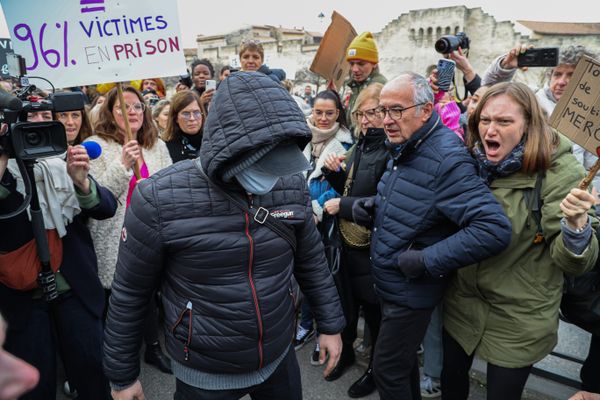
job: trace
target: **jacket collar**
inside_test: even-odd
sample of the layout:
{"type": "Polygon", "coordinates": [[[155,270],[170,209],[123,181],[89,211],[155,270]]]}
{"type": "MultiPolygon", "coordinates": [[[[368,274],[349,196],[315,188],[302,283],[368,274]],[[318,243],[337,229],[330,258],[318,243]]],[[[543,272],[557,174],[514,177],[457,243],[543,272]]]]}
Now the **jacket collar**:
{"type": "Polygon", "coordinates": [[[441,118],[434,109],[429,119],[429,120],[410,137],[405,143],[395,146],[386,139],[386,145],[390,150],[395,161],[398,161],[401,155],[404,154],[409,153],[417,149],[423,142],[429,138],[431,134],[441,123],[441,118]]]}

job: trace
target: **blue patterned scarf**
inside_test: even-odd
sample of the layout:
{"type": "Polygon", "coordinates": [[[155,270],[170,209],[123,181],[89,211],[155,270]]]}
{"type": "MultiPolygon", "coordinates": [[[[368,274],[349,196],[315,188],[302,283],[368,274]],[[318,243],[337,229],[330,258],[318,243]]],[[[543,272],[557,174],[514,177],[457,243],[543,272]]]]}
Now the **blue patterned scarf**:
{"type": "Polygon", "coordinates": [[[475,143],[473,150],[479,165],[479,172],[481,177],[486,181],[488,185],[497,177],[502,177],[510,175],[520,170],[522,166],[524,151],[524,138],[503,160],[498,163],[494,163],[488,160],[480,142],[475,143]]]}

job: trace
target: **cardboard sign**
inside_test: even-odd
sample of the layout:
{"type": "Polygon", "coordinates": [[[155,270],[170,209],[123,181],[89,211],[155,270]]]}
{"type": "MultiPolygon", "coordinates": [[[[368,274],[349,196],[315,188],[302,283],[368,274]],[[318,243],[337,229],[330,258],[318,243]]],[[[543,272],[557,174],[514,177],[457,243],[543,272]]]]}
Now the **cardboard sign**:
{"type": "Polygon", "coordinates": [[[323,77],[328,81],[332,81],[335,86],[338,90],[342,87],[344,81],[347,77],[350,68],[349,64],[346,60],[346,50],[352,41],[357,35],[357,33],[351,24],[341,15],[334,11],[332,15],[332,21],[323,38],[310,68],[311,71],[323,77]]]}
{"type": "Polygon", "coordinates": [[[11,53],[13,52],[11,40],[8,38],[0,38],[0,77],[4,79],[9,78],[8,70],[7,57],[7,53],[11,53]]]}
{"type": "Polygon", "coordinates": [[[565,92],[561,97],[551,116],[550,125],[568,137],[573,141],[594,154],[600,155],[600,62],[584,55],[578,63],[565,92]]]}
{"type": "Polygon", "coordinates": [[[0,0],[8,25],[15,53],[25,57],[28,75],[46,77],[56,88],[110,82],[179,75],[186,71],[178,18],[177,3],[163,0],[82,0],[78,1],[56,0],[0,0]]]}

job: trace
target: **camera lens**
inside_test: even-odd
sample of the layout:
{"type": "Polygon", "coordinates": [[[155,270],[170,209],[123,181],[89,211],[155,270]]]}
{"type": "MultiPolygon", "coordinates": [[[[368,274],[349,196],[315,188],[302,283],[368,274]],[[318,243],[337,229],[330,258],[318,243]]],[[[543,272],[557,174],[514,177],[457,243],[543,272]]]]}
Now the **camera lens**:
{"type": "Polygon", "coordinates": [[[34,131],[30,131],[25,134],[25,140],[27,144],[33,147],[36,147],[41,145],[43,141],[43,135],[39,133],[34,131]]]}
{"type": "Polygon", "coordinates": [[[441,37],[443,38],[438,39],[435,44],[435,49],[438,53],[445,54],[450,53],[451,51],[451,44],[449,40],[445,37],[441,37]]]}

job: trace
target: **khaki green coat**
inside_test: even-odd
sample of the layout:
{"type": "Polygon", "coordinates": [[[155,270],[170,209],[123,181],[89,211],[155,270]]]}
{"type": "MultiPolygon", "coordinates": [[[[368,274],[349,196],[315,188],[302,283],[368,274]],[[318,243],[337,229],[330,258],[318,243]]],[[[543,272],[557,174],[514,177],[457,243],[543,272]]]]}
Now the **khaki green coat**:
{"type": "Polygon", "coordinates": [[[522,173],[516,173],[493,181],[490,187],[512,224],[512,238],[509,247],[502,253],[478,264],[460,269],[452,281],[445,296],[444,327],[469,355],[475,352],[477,356],[495,365],[508,368],[518,368],[531,365],[544,358],[557,344],[558,314],[563,285],[563,273],[579,274],[592,268],[598,254],[598,243],[594,237],[582,255],[576,255],[565,249],[560,223],[562,215],[559,205],[572,188],[577,187],[585,172],[570,152],[570,143],[562,136],[561,141],[542,185],[542,226],[545,238],[542,244],[533,244],[537,226],[524,199],[524,189],[535,187],[536,175],[528,176],[522,173]]]}

